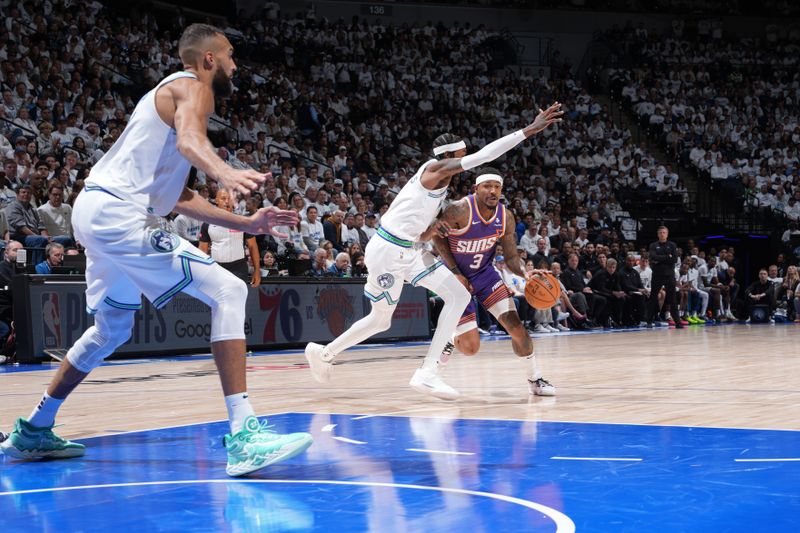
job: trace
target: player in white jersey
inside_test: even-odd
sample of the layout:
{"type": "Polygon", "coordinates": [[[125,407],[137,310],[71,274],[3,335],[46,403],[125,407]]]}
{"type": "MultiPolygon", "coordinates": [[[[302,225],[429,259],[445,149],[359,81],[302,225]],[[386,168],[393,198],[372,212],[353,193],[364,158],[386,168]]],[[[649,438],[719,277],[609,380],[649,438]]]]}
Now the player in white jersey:
{"type": "Polygon", "coordinates": [[[71,391],[99,364],[130,337],[136,310],[140,308],[142,293],[159,309],[181,290],[199,299],[211,307],[211,348],[218,368],[230,420],[231,434],[224,438],[228,456],[227,473],[237,477],[303,452],[311,443],[311,436],[305,433],[278,435],[257,420],[247,397],[244,329],[247,286],[187,241],[158,227],[158,218],[173,211],[206,222],[256,234],[269,232],[284,239],[270,227],[296,225],[298,215],[269,206],[246,218],[218,208],[185,186],[191,165],[218,181],[226,190],[247,193],[267,178],[253,170],[234,170],[218,157],[206,133],[209,116],[214,112],[214,98],[230,96],[232,89],[231,78],[236,69],[231,44],[221,30],[205,24],[192,24],[182,34],[178,49],[185,70],[167,77],[139,101],[123,134],[92,170],[76,203],[73,216],[74,234],[86,248],[87,311],[94,315],[94,323],[72,347],[39,403],[28,419],[18,418],[13,433],[1,445],[3,453],[20,459],[82,457],[85,446],[60,438],[52,431],[56,412],[71,391]]]}
{"type": "Polygon", "coordinates": [[[435,220],[453,175],[472,169],[500,157],[526,139],[561,120],[560,104],[556,102],[545,111],[540,111],[532,124],[491,143],[474,154],[468,155],[465,142],[452,134],[441,135],[434,142],[434,159],[425,162],[399,193],[383,217],[376,235],[371,238],[365,250],[365,263],[369,272],[364,294],[373,302],[371,312],[326,346],[310,342],[304,351],[313,375],[320,382],[329,381],[335,356],[348,348],[388,329],[405,281],[427,288],[443,299],[444,305],[438,320],[436,330],[421,368],[416,371],[410,382],[413,389],[444,399],[457,399],[460,393],[442,381],[438,374],[438,358],[454,331],[471,296],[466,287],[430,253],[418,247],[419,243],[430,240],[435,233],[446,237],[450,229],[445,222],[435,220]]]}

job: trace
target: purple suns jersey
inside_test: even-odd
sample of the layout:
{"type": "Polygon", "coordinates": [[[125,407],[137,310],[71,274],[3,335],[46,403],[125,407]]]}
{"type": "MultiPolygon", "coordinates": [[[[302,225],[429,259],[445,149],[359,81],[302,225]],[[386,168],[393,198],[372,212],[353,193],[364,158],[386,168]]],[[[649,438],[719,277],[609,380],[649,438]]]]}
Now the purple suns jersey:
{"type": "Polygon", "coordinates": [[[496,244],[505,232],[506,215],[505,208],[502,204],[498,204],[494,214],[489,220],[484,220],[479,212],[474,195],[469,195],[467,199],[470,209],[470,218],[468,227],[452,231],[448,238],[450,248],[460,272],[468,278],[475,276],[486,268],[493,268],[493,262],[496,251],[496,244]]]}

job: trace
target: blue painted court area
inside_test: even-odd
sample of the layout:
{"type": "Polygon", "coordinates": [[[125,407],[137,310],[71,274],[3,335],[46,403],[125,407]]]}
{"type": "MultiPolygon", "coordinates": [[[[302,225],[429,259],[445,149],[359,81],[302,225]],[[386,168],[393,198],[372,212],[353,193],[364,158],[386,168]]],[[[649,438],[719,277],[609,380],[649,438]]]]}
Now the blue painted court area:
{"type": "Polygon", "coordinates": [[[3,531],[153,530],[198,531],[406,531],[445,532],[546,531],[800,531],[800,432],[651,426],[338,415],[282,414],[268,418],[278,431],[312,431],[316,441],[306,454],[242,479],[231,479],[224,474],[225,456],[220,439],[228,427],[225,421],[86,439],[87,456],[73,460],[26,463],[0,459],[0,520],[3,531]]]}

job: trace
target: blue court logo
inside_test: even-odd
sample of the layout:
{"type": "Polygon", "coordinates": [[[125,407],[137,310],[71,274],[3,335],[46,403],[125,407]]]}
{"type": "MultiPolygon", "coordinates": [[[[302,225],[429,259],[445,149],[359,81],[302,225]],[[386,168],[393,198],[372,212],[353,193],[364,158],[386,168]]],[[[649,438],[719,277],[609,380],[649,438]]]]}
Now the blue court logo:
{"type": "Polygon", "coordinates": [[[150,236],[150,244],[157,252],[167,253],[173,251],[178,247],[179,243],[178,237],[162,229],[155,229],[150,236]]]}
{"type": "Polygon", "coordinates": [[[394,284],[394,275],[387,273],[378,276],[377,281],[380,287],[384,289],[390,289],[394,284]]]}

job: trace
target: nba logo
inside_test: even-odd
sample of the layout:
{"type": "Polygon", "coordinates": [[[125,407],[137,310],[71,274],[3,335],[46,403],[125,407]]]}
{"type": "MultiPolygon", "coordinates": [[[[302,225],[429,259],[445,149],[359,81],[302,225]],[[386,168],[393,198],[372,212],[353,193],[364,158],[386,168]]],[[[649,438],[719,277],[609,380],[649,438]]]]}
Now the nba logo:
{"type": "Polygon", "coordinates": [[[60,317],[59,294],[52,292],[42,293],[42,318],[44,349],[55,348],[62,348],[62,337],[60,321],[60,317]]]}

